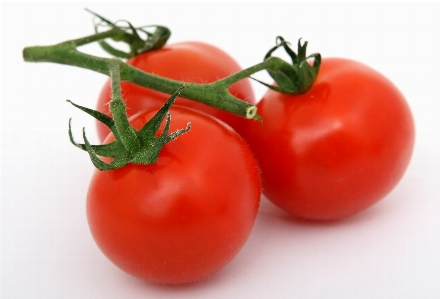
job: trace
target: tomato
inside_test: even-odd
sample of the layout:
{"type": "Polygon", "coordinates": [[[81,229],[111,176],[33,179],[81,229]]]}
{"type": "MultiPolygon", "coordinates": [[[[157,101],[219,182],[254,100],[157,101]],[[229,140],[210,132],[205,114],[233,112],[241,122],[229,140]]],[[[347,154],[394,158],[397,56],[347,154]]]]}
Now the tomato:
{"type": "MultiPolygon", "coordinates": [[[[186,127],[187,122],[191,122],[191,130],[164,146],[156,163],[147,166],[130,164],[114,171],[95,171],[90,184],[87,199],[87,216],[91,232],[97,244],[104,254],[118,267],[133,276],[153,282],[172,284],[186,283],[202,279],[221,269],[234,258],[246,241],[254,224],[259,204],[260,194],[260,179],[257,163],[245,141],[231,128],[213,117],[185,107],[173,106],[171,110],[171,132],[186,127]]],[[[153,115],[159,108],[138,113],[130,119],[133,127],[140,129],[153,115]]],[[[113,136],[109,135],[105,142],[112,141],[113,136]]]]}
{"type": "Polygon", "coordinates": [[[360,212],[378,201],[390,192],[402,177],[409,163],[412,153],[415,135],[414,123],[410,109],[403,95],[387,78],[369,67],[358,62],[339,58],[331,58],[322,60],[321,69],[312,87],[303,94],[288,95],[269,90],[258,104],[258,113],[263,117],[263,125],[251,121],[246,131],[245,136],[256,156],[262,172],[263,192],[267,198],[284,210],[297,217],[316,220],[329,220],[342,218],[360,212]]]}
{"type": "MultiPolygon", "coordinates": [[[[228,76],[241,70],[237,62],[230,56],[220,49],[209,44],[198,42],[182,42],[166,46],[160,49],[139,55],[127,61],[127,63],[146,72],[167,78],[192,83],[211,83],[228,76]]],[[[129,116],[150,107],[161,105],[168,99],[170,95],[149,89],[127,82],[122,82],[121,87],[123,96],[127,106],[127,112],[129,116]]],[[[218,109],[190,100],[178,97],[176,104],[194,108],[219,118],[240,132],[245,123],[246,119],[218,109]]],[[[250,82],[247,78],[230,86],[229,91],[238,98],[254,104],[255,100],[250,82]]],[[[111,116],[108,104],[111,99],[111,90],[109,80],[101,91],[97,105],[97,110],[111,116]]],[[[97,122],[98,134],[101,141],[110,133],[109,129],[101,123],[97,122]]]]}

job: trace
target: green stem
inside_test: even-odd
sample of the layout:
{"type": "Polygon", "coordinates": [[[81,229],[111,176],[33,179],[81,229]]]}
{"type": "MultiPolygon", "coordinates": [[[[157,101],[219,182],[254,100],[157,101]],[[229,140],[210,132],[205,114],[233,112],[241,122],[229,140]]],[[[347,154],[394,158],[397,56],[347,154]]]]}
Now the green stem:
{"type": "Polygon", "coordinates": [[[120,84],[120,70],[118,61],[116,59],[109,64],[111,80],[112,98],[110,102],[110,110],[113,116],[114,123],[120,137],[121,141],[125,148],[129,152],[134,152],[138,151],[140,147],[140,143],[137,137],[134,129],[130,125],[126,111],[126,105],[122,97],[121,89],[120,84]]]}
{"type": "MultiPolygon", "coordinates": [[[[126,81],[171,95],[185,83],[184,82],[168,79],[147,73],[131,66],[118,59],[103,58],[83,53],[77,50],[77,47],[93,42],[102,40],[106,38],[119,38],[126,33],[118,28],[114,28],[110,30],[85,37],[64,42],[49,46],[40,46],[28,47],[23,50],[23,57],[25,61],[32,62],[51,62],[79,67],[89,69],[110,76],[110,69],[109,65],[114,65],[119,64],[120,74],[120,79],[126,81]]],[[[248,118],[258,118],[256,107],[231,95],[228,90],[229,86],[259,71],[266,69],[276,69],[280,66],[278,59],[273,57],[263,62],[232,75],[216,82],[208,84],[187,84],[187,86],[182,92],[180,96],[193,100],[248,118]]]]}
{"type": "Polygon", "coordinates": [[[115,38],[119,35],[123,35],[125,33],[118,28],[115,28],[104,32],[95,33],[95,34],[80,38],[70,41],[65,42],[68,43],[72,43],[75,48],[77,47],[97,41],[103,40],[103,39],[111,37],[115,38]]]}
{"type": "Polygon", "coordinates": [[[278,70],[284,62],[280,59],[276,57],[271,57],[266,60],[256,65],[252,66],[234,74],[220,80],[215,83],[217,84],[221,84],[229,86],[236,82],[249,77],[254,74],[260,71],[269,69],[272,70],[278,70]]]}

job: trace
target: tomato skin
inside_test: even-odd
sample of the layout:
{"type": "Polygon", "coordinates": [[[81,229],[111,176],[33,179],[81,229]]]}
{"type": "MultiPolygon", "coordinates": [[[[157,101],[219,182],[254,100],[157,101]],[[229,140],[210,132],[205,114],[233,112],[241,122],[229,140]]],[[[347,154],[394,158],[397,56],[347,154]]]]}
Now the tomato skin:
{"type": "MultiPolygon", "coordinates": [[[[228,76],[241,70],[241,68],[235,60],[224,51],[214,46],[199,42],[182,42],[169,45],[157,50],[141,54],[127,61],[131,65],[146,72],[167,78],[192,83],[211,83],[228,76]]],[[[121,82],[122,94],[127,106],[127,112],[129,116],[148,108],[162,105],[171,95],[149,89],[127,82],[121,82]]],[[[192,100],[178,98],[176,104],[193,108],[214,116],[232,126],[236,131],[240,132],[245,124],[246,119],[192,100]]],[[[245,79],[233,84],[229,89],[232,95],[255,105],[255,97],[249,80],[245,79]]],[[[111,90],[109,79],[101,90],[96,109],[106,114],[111,115],[108,104],[111,99],[111,90]]],[[[97,122],[98,135],[101,141],[110,133],[109,129],[101,123],[97,122]]]]}
{"type": "Polygon", "coordinates": [[[391,191],[403,175],[409,163],[414,146],[415,130],[412,115],[406,100],[397,88],[386,78],[374,70],[358,62],[339,58],[323,59],[319,74],[311,89],[304,94],[288,95],[269,90],[258,104],[258,113],[263,117],[263,125],[253,122],[249,123],[245,136],[256,157],[262,172],[263,192],[267,198],[284,210],[297,217],[315,220],[332,220],[346,217],[362,211],[378,201],[391,191]]]}
{"type": "MultiPolygon", "coordinates": [[[[235,257],[248,238],[254,223],[259,205],[260,193],[260,180],[258,166],[249,148],[243,139],[228,126],[212,117],[188,108],[173,106],[171,110],[171,132],[186,127],[187,121],[191,122],[191,130],[164,146],[156,164],[146,166],[129,164],[122,168],[112,171],[96,171],[93,176],[89,188],[87,200],[87,214],[89,226],[96,243],[105,255],[122,270],[136,277],[156,283],[176,284],[192,282],[205,278],[222,268],[235,257]]],[[[138,129],[159,109],[155,108],[135,115],[131,120],[132,125],[138,129]]],[[[105,141],[110,142],[111,135],[105,141]]]]}

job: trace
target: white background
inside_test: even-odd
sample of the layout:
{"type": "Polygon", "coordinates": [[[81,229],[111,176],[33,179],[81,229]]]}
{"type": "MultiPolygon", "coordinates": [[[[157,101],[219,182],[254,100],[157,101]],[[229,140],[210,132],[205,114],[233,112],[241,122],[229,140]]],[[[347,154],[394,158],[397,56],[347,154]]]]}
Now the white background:
{"type": "MultiPolygon", "coordinates": [[[[144,1],[140,3],[61,2],[39,3],[1,2],[1,298],[307,298],[440,298],[440,97],[439,54],[440,2],[367,2],[306,2],[154,2],[144,1]],[[267,50],[273,46],[278,34],[295,43],[300,36],[309,41],[309,53],[320,51],[323,57],[338,56],[359,60],[380,71],[392,80],[406,96],[414,114],[417,130],[415,151],[409,168],[399,185],[382,201],[366,211],[343,221],[328,223],[309,223],[290,218],[263,198],[254,230],[242,251],[230,264],[207,281],[183,286],[166,286],[150,284],[128,276],[110,263],[96,247],[88,230],[85,214],[85,200],[88,184],[93,168],[86,154],[70,145],[67,134],[67,119],[73,115],[76,133],[85,125],[90,136],[95,136],[93,121],[66,103],[66,98],[92,108],[106,78],[100,74],[72,67],[45,63],[24,63],[20,55],[24,46],[52,44],[92,33],[92,17],[84,11],[85,6],[112,20],[128,19],[136,26],[151,24],[166,24],[173,32],[170,43],[187,40],[200,40],[219,46],[232,55],[244,67],[260,62],[267,50]]],[[[92,53],[104,54],[95,44],[84,49],[92,53]]],[[[263,94],[264,88],[254,85],[257,98],[263,94]]]]}

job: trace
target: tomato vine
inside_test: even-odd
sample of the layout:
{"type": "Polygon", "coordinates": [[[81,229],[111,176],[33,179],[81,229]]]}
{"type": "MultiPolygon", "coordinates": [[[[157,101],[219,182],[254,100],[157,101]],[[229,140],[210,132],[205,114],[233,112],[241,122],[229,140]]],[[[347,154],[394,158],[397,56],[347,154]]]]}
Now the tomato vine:
{"type": "MultiPolygon", "coordinates": [[[[283,93],[294,93],[303,92],[310,87],[319,70],[321,58],[319,54],[313,54],[308,57],[304,56],[307,43],[302,46],[298,41],[298,56],[293,52],[283,38],[277,36],[277,45],[269,51],[262,62],[212,83],[204,84],[197,84],[168,79],[142,71],[123,62],[121,58],[127,58],[162,47],[170,36],[170,32],[165,26],[144,26],[135,28],[131,23],[125,21],[126,25],[119,25],[110,21],[92,12],[101,21],[95,27],[95,34],[47,46],[35,46],[23,48],[23,57],[26,62],[52,62],[85,68],[111,76],[113,97],[110,106],[115,119],[113,119],[97,111],[74,105],[101,121],[110,128],[120,142],[115,145],[90,146],[84,135],[85,144],[79,144],[74,141],[71,132],[70,137],[73,144],[82,149],[88,151],[95,166],[102,170],[120,167],[129,162],[137,162],[143,164],[154,163],[154,158],[141,160],[137,160],[141,147],[138,133],[130,127],[119,87],[121,81],[125,81],[172,95],[170,103],[175,99],[177,90],[181,97],[197,101],[248,119],[261,120],[257,112],[256,106],[241,100],[232,95],[227,89],[233,84],[263,70],[267,70],[275,82],[273,86],[260,82],[271,88],[283,93]],[[107,58],[99,57],[80,52],[77,48],[93,42],[98,42],[109,53],[119,58],[107,58]],[[113,48],[105,40],[109,38],[129,44],[130,50],[129,54],[113,48]],[[292,58],[291,64],[277,57],[272,57],[271,53],[282,46],[292,58]],[[111,164],[102,164],[97,156],[111,152],[114,159],[111,164]],[[99,33],[98,26],[106,23],[111,29],[99,33]],[[142,39],[139,33],[146,33],[146,38],[142,39]],[[313,65],[308,62],[309,58],[315,59],[313,65]],[[145,28],[156,28],[152,33],[145,28]]],[[[164,113],[160,112],[158,118],[163,119],[167,112],[167,108],[163,108],[164,113]]],[[[148,135],[153,136],[156,132],[150,131],[148,135]]],[[[190,128],[178,132],[177,136],[190,128]]],[[[151,126],[157,130],[156,126],[151,126]]]]}

